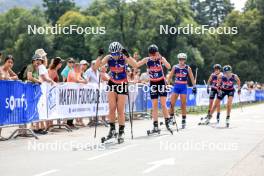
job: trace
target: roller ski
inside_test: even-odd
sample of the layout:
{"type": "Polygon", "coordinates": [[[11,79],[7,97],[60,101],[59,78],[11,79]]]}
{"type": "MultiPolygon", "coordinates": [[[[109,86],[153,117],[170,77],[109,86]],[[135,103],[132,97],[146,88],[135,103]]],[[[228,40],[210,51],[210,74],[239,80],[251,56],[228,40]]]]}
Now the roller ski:
{"type": "Polygon", "coordinates": [[[230,119],[229,115],[226,119],[226,128],[229,128],[230,126],[230,119]]]}
{"type": "MultiPolygon", "coordinates": [[[[175,124],[177,132],[179,131],[175,116],[172,116],[168,119],[169,121],[168,125],[170,126],[174,126],[175,124]]],[[[173,130],[170,128],[172,127],[168,128],[170,129],[166,128],[173,134],[173,130]]],[[[160,122],[160,126],[164,125],[164,123],[162,122],[160,122]]],[[[166,123],[166,119],[165,122],[166,127],[167,127],[166,123]]]]}
{"type": "Polygon", "coordinates": [[[157,127],[155,127],[151,130],[147,130],[147,134],[148,136],[157,134],[161,134],[160,133],[161,130],[157,127]]]}
{"type": "Polygon", "coordinates": [[[117,137],[118,144],[120,144],[124,142],[124,132],[118,134],[118,139],[117,137]]]}
{"type": "Polygon", "coordinates": [[[201,118],[199,123],[197,124],[200,125],[209,125],[210,124],[210,120],[212,116],[210,115],[205,116],[207,117],[203,117],[201,118]]]}

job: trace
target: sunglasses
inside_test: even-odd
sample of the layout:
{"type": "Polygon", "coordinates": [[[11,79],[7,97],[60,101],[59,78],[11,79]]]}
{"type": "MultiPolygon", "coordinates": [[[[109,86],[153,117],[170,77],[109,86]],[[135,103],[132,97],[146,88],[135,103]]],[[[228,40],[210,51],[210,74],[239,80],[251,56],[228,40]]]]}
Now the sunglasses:
{"type": "Polygon", "coordinates": [[[122,54],[119,52],[115,52],[117,53],[111,53],[111,56],[120,56],[122,54]]]}
{"type": "Polygon", "coordinates": [[[177,60],[181,61],[185,61],[185,59],[184,58],[180,58],[177,60]]]}
{"type": "Polygon", "coordinates": [[[70,61],[67,63],[76,63],[74,61],[70,61]]]}

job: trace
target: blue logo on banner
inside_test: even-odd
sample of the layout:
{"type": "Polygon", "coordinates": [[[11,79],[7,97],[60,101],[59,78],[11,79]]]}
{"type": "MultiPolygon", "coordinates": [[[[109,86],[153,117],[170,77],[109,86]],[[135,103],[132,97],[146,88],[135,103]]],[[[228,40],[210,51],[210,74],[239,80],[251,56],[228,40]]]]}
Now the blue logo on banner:
{"type": "Polygon", "coordinates": [[[29,83],[25,83],[18,81],[0,81],[0,90],[1,88],[0,100],[1,104],[0,109],[0,113],[2,116],[0,119],[0,124],[3,125],[18,124],[22,124],[34,121],[39,119],[39,115],[37,107],[38,102],[41,95],[41,90],[40,86],[35,84],[29,83]]]}

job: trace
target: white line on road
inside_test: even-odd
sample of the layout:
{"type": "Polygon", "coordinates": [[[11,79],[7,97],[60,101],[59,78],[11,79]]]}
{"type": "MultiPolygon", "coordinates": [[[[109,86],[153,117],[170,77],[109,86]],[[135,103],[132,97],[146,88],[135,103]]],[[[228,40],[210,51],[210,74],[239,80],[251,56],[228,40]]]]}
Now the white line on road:
{"type": "Polygon", "coordinates": [[[86,159],[88,160],[92,161],[90,160],[95,160],[99,158],[103,158],[102,157],[110,155],[124,150],[132,147],[138,146],[138,144],[134,144],[134,145],[127,146],[116,150],[112,151],[99,155],[98,155],[94,157],[86,159]]]}
{"type": "Polygon", "coordinates": [[[174,165],[175,163],[175,159],[173,158],[167,158],[169,159],[165,159],[149,163],[147,164],[152,165],[151,167],[143,171],[143,174],[145,174],[149,173],[154,170],[162,166],[167,165],[167,166],[170,165],[174,165]]]}
{"type": "Polygon", "coordinates": [[[43,176],[53,173],[60,171],[56,169],[52,169],[54,170],[50,170],[39,174],[33,175],[36,176],[43,176]]]}

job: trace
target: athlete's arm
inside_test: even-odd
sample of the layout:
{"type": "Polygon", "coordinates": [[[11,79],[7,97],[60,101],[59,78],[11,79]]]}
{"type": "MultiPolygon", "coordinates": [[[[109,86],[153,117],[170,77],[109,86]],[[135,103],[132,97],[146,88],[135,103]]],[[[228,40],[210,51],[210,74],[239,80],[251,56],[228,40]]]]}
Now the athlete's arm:
{"type": "Polygon", "coordinates": [[[196,85],[196,81],[195,81],[193,73],[191,67],[188,67],[188,73],[190,77],[192,84],[195,88],[196,85]]]}
{"type": "Polygon", "coordinates": [[[104,56],[102,60],[102,56],[98,56],[98,58],[96,60],[95,65],[95,69],[97,69],[102,66],[106,64],[107,63],[110,56],[111,55],[106,55],[105,58],[104,56]]]}
{"type": "Polygon", "coordinates": [[[241,83],[240,79],[236,74],[235,77],[236,82],[237,80],[238,90],[242,89],[241,88],[241,83]]]}
{"type": "Polygon", "coordinates": [[[170,63],[167,63],[169,62],[165,59],[167,58],[161,57],[161,61],[165,66],[167,69],[171,69],[171,67],[170,63]]]}
{"type": "Polygon", "coordinates": [[[211,74],[207,82],[207,86],[209,87],[212,80],[212,76],[211,74]]]}
{"type": "Polygon", "coordinates": [[[222,74],[219,74],[217,78],[217,85],[218,91],[221,85],[222,79],[222,74]]]}
{"type": "Polygon", "coordinates": [[[169,74],[167,80],[167,82],[171,82],[169,81],[171,80],[173,76],[175,71],[175,67],[172,67],[172,69],[169,74]]]}
{"type": "Polygon", "coordinates": [[[127,63],[134,68],[137,68],[137,63],[135,59],[131,57],[127,57],[127,63]]]}
{"type": "Polygon", "coordinates": [[[143,58],[143,59],[137,62],[137,67],[141,67],[143,65],[147,63],[147,58],[143,58]]]}

